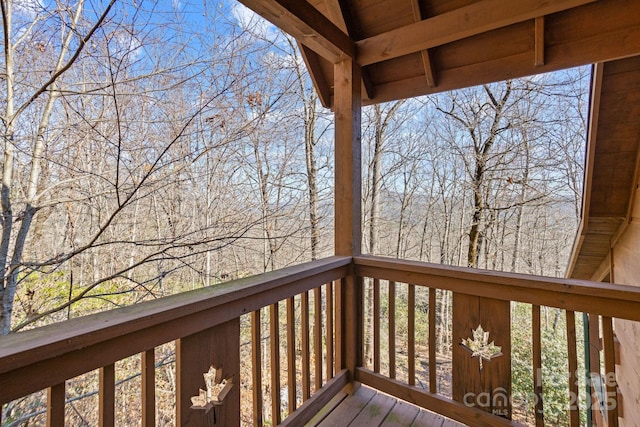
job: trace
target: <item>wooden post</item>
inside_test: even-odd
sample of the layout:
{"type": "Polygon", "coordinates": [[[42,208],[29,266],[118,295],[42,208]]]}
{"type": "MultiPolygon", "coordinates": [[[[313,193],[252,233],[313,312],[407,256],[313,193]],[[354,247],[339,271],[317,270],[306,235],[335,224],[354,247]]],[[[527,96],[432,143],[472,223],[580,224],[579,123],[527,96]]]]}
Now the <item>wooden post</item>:
{"type": "MultiPolygon", "coordinates": [[[[57,426],[64,425],[65,421],[65,383],[63,383],[53,386],[48,389],[47,406],[47,426],[57,426]]],[[[0,406],[0,415],[2,411],[2,406],[0,406]]],[[[0,418],[0,424],[1,422],[1,416],[0,418]]]]}
{"type": "Polygon", "coordinates": [[[239,318],[183,338],[179,339],[176,344],[177,398],[176,397],[177,425],[193,427],[202,427],[215,425],[227,427],[240,425],[240,359],[239,350],[240,328],[239,318]],[[223,371],[222,378],[233,380],[233,386],[224,399],[222,405],[215,408],[206,415],[204,410],[191,409],[191,397],[199,395],[199,389],[206,389],[203,374],[209,371],[212,366],[223,371]]]}
{"type": "Polygon", "coordinates": [[[109,427],[115,425],[115,365],[111,364],[100,368],[99,373],[99,427],[109,427]]]}
{"type": "Polygon", "coordinates": [[[146,427],[152,427],[156,425],[155,418],[155,349],[151,349],[141,354],[142,390],[142,425],[146,427]]]}
{"type": "Polygon", "coordinates": [[[453,293],[453,359],[452,370],[453,398],[466,405],[475,407],[509,419],[511,418],[511,347],[510,324],[510,302],[501,300],[458,293],[453,293]],[[473,338],[472,331],[480,325],[483,327],[484,331],[489,332],[489,342],[494,341],[496,346],[501,346],[502,355],[488,361],[484,359],[481,371],[478,359],[460,345],[462,339],[473,338]]]}
{"type": "MultiPolygon", "coordinates": [[[[335,150],[335,255],[352,256],[360,254],[362,237],[361,222],[361,67],[349,58],[334,65],[334,76],[335,150]]],[[[345,278],[338,289],[339,293],[338,298],[341,304],[339,308],[340,318],[336,322],[339,327],[336,338],[339,342],[340,354],[336,356],[340,362],[340,369],[345,368],[350,370],[352,380],[356,367],[362,365],[363,334],[362,329],[362,280],[352,275],[345,278]]]]}

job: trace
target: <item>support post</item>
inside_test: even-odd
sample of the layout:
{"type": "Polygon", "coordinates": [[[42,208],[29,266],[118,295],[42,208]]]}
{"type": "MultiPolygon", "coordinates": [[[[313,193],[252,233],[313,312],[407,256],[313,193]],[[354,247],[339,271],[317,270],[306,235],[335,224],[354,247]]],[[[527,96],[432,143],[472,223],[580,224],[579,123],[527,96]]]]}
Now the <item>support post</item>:
{"type": "Polygon", "coordinates": [[[190,427],[221,426],[227,427],[240,426],[240,359],[239,350],[240,328],[239,319],[235,319],[225,323],[180,339],[176,342],[177,401],[177,425],[190,427]],[[224,399],[222,405],[216,407],[206,414],[204,410],[191,409],[191,397],[199,395],[199,389],[205,389],[205,382],[203,374],[209,371],[212,366],[222,370],[222,378],[231,380],[234,384],[224,399]]]}
{"type": "Polygon", "coordinates": [[[452,330],[453,340],[452,389],[453,399],[469,406],[478,408],[511,420],[511,345],[510,322],[510,302],[486,297],[481,297],[454,292],[452,308],[453,324],[452,330]],[[495,341],[495,345],[500,346],[502,354],[494,359],[483,361],[483,367],[481,370],[478,357],[472,357],[472,353],[460,346],[462,339],[473,338],[472,331],[480,325],[483,327],[484,331],[489,332],[489,342],[495,341]]]}
{"type": "MultiPolygon", "coordinates": [[[[334,74],[335,154],[335,255],[352,256],[361,254],[362,235],[361,226],[361,70],[359,65],[349,58],[334,65],[334,74]]],[[[349,370],[352,380],[356,367],[362,364],[363,335],[362,330],[362,279],[351,275],[344,279],[338,288],[339,314],[339,351],[337,355],[340,369],[345,368],[349,370]]]]}

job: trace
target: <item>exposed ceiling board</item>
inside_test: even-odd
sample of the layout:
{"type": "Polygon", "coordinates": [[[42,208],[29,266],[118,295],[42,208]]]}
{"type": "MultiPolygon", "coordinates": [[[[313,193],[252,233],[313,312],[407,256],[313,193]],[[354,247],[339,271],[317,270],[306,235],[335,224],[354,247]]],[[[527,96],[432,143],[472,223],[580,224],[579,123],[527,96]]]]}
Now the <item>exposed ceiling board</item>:
{"type": "MultiPolygon", "coordinates": [[[[640,54],[640,0],[560,0],[552,2],[545,0],[428,0],[309,0],[317,12],[342,32],[346,31],[354,44],[358,45],[356,56],[362,65],[366,91],[362,92],[364,105],[423,95],[602,61],[622,58],[640,54]],[[417,2],[422,20],[417,20],[414,10],[417,2]],[[428,48],[428,68],[424,56],[424,48],[428,48]],[[428,79],[429,69],[434,77],[428,79]],[[464,11],[474,12],[467,16],[464,11]],[[387,59],[399,54],[397,58],[387,59]]],[[[313,81],[327,83],[319,90],[332,93],[328,98],[333,100],[333,60],[345,57],[333,53],[332,59],[320,58],[317,66],[310,68],[310,73],[319,75],[313,81]]],[[[312,46],[316,36],[299,38],[300,42],[319,52],[327,47],[312,46]]],[[[251,3],[265,1],[282,6],[295,0],[240,0],[251,3]]],[[[308,25],[321,36],[326,32],[333,34],[326,26],[308,25]]],[[[289,24],[300,33],[298,24],[289,24]]]]}
{"type": "Polygon", "coordinates": [[[640,155],[640,90],[640,56],[605,63],[599,67],[601,82],[597,115],[591,116],[596,122],[597,131],[588,142],[590,148],[587,163],[587,175],[592,177],[585,186],[585,200],[587,204],[583,213],[581,236],[572,256],[573,264],[569,271],[570,277],[590,279],[607,256],[610,248],[628,222],[630,207],[633,199],[640,155]],[[621,90],[626,87],[637,89],[621,90]]]}

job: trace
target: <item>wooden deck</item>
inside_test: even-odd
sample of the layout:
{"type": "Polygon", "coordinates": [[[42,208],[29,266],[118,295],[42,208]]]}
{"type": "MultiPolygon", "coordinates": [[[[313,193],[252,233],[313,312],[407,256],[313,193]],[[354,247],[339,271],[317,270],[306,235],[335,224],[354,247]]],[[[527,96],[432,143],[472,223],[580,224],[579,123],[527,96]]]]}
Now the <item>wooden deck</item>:
{"type": "Polygon", "coordinates": [[[358,426],[367,427],[464,427],[464,425],[390,396],[362,385],[354,395],[343,393],[338,394],[312,421],[307,424],[308,427],[338,427],[347,426],[354,427],[358,426]]]}

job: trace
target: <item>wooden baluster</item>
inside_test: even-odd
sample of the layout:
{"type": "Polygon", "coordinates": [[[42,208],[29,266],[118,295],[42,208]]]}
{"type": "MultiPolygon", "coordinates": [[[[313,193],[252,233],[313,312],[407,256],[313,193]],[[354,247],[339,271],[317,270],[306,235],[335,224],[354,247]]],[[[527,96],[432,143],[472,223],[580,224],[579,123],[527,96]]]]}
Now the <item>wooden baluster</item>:
{"type": "Polygon", "coordinates": [[[215,419],[216,425],[228,427],[240,426],[240,319],[236,318],[230,321],[179,339],[176,343],[176,382],[177,386],[176,407],[176,417],[177,425],[184,427],[209,427],[215,419]],[[199,395],[199,389],[205,389],[205,382],[203,374],[208,372],[213,367],[222,371],[222,378],[231,381],[233,385],[223,401],[222,405],[213,408],[207,415],[204,410],[190,408],[192,404],[191,397],[199,395]]]}
{"type": "Polygon", "coordinates": [[[415,383],[415,285],[408,285],[408,384],[413,386],[415,383]]]}
{"type": "Polygon", "coordinates": [[[141,369],[142,377],[141,381],[142,407],[142,425],[148,427],[153,427],[156,425],[155,418],[155,405],[156,401],[155,394],[155,352],[153,348],[146,351],[141,354],[141,369]]]}
{"type": "Polygon", "coordinates": [[[294,296],[286,299],[286,312],[287,348],[287,371],[288,407],[288,413],[291,414],[297,408],[296,395],[296,362],[295,339],[295,303],[294,296]]]}
{"type": "Polygon", "coordinates": [[[576,333],[575,314],[573,311],[566,310],[567,337],[569,378],[570,426],[573,427],[579,427],[580,423],[578,391],[578,378],[577,371],[578,367],[577,360],[576,333]]]}
{"type": "Polygon", "coordinates": [[[345,325],[344,304],[344,289],[346,280],[343,278],[335,282],[334,298],[335,316],[334,314],[335,328],[335,337],[334,341],[335,351],[335,372],[338,372],[346,367],[345,355],[345,346],[344,329],[345,325]]]}
{"type": "Polygon", "coordinates": [[[262,360],[261,353],[262,349],[261,344],[261,311],[258,310],[251,313],[251,325],[252,347],[252,379],[253,417],[253,425],[256,427],[263,427],[263,405],[262,382],[262,360]]]}
{"type": "Polygon", "coordinates": [[[334,311],[333,288],[333,282],[326,284],[326,337],[327,347],[326,352],[327,376],[327,380],[333,378],[334,372],[334,311]]]}
{"type": "Polygon", "coordinates": [[[604,356],[605,374],[604,380],[606,387],[606,394],[603,402],[607,411],[607,423],[608,427],[618,427],[618,410],[617,387],[617,382],[615,374],[615,351],[613,327],[613,323],[612,318],[602,316],[602,320],[604,356]]]}
{"type": "Polygon", "coordinates": [[[308,292],[304,292],[301,296],[301,334],[302,368],[302,396],[304,402],[310,397],[310,352],[309,329],[309,297],[308,292]]]}
{"type": "Polygon", "coordinates": [[[380,279],[374,279],[373,282],[373,371],[379,374],[380,370],[380,297],[380,279]]]}
{"type": "Polygon", "coordinates": [[[533,375],[534,395],[536,400],[535,413],[536,427],[544,427],[543,395],[542,372],[541,330],[541,314],[539,305],[532,305],[532,341],[533,363],[533,375]]]}
{"type": "MultiPolygon", "coordinates": [[[[47,427],[62,426],[65,424],[65,382],[51,387],[47,391],[47,427]]],[[[0,425],[1,423],[1,418],[2,406],[0,406],[0,425]]]]}
{"type": "Polygon", "coordinates": [[[115,422],[115,366],[113,364],[100,368],[99,373],[99,423],[100,427],[114,426],[115,422]]]}
{"type": "Polygon", "coordinates": [[[279,304],[276,302],[270,306],[270,354],[271,376],[272,424],[276,425],[281,423],[281,402],[280,391],[281,387],[280,382],[280,353],[279,330],[279,304]]]}
{"type": "Polygon", "coordinates": [[[589,377],[591,385],[591,404],[592,421],[595,425],[599,425],[603,424],[602,415],[599,409],[598,390],[596,389],[600,387],[601,369],[600,351],[602,350],[601,346],[600,325],[600,318],[598,314],[594,313],[589,313],[589,358],[590,364],[589,369],[590,375],[589,377]]]}
{"type": "Polygon", "coordinates": [[[428,340],[429,340],[428,346],[429,358],[429,391],[432,393],[437,393],[437,372],[436,343],[436,289],[429,287],[428,292],[429,304],[428,308],[429,318],[428,322],[429,328],[428,340]]]}
{"type": "Polygon", "coordinates": [[[389,353],[389,376],[392,380],[396,378],[396,329],[395,325],[396,309],[395,305],[396,291],[396,283],[390,280],[388,284],[389,302],[389,326],[388,331],[389,353]]]}
{"type": "Polygon", "coordinates": [[[322,353],[322,297],[321,288],[319,287],[314,289],[314,355],[315,361],[314,365],[315,369],[314,378],[315,376],[315,391],[319,390],[322,386],[323,382],[323,374],[322,370],[323,366],[322,353]]]}

